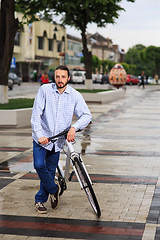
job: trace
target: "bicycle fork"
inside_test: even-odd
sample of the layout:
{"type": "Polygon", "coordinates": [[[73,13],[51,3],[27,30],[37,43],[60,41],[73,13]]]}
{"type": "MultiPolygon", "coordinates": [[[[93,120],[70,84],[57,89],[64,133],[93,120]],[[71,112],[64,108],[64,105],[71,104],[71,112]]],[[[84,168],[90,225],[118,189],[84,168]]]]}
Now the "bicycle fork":
{"type": "Polygon", "coordinates": [[[74,171],[78,180],[80,184],[81,189],[84,189],[84,187],[82,183],[77,170],[75,166],[75,163],[78,161],[80,161],[86,173],[91,185],[93,185],[93,184],[88,173],[84,164],[83,161],[78,153],[74,152],[71,154],[71,159],[74,171]]]}
{"type": "Polygon", "coordinates": [[[93,184],[87,171],[82,159],[78,153],[76,152],[75,151],[73,147],[72,143],[71,143],[66,140],[66,145],[68,146],[67,159],[67,163],[65,171],[65,179],[69,179],[71,182],[71,179],[73,175],[73,173],[71,173],[70,177],[66,175],[69,173],[70,160],[72,163],[72,165],[77,178],[80,184],[81,188],[82,190],[83,188],[83,186],[79,177],[79,175],[75,166],[75,162],[77,161],[77,158],[81,163],[85,171],[90,182],[90,184],[92,184],[93,186],[93,184]]]}

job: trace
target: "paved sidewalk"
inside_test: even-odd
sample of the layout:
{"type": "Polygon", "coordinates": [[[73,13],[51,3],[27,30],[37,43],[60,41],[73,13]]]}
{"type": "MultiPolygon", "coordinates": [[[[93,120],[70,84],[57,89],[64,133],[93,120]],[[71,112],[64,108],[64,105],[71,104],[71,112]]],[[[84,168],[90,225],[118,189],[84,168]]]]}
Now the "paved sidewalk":
{"type": "MultiPolygon", "coordinates": [[[[31,129],[0,129],[0,239],[28,240],[51,239],[85,239],[126,240],[160,240],[160,234],[160,137],[160,92],[153,87],[148,86],[143,90],[133,86],[127,88],[126,94],[126,98],[107,104],[100,105],[90,104],[89,107],[93,115],[93,124],[84,132],[77,134],[77,142],[75,146],[76,150],[83,153],[82,156],[88,171],[94,183],[94,189],[101,208],[102,215],[99,220],[94,213],[83,191],[80,190],[79,183],[75,181],[68,183],[68,189],[60,199],[60,202],[56,210],[52,210],[49,201],[46,204],[49,213],[42,215],[38,214],[34,207],[34,196],[39,186],[39,182],[38,177],[33,168],[32,163],[32,148],[31,129]]],[[[61,159],[64,159],[63,153],[61,159]]]]}

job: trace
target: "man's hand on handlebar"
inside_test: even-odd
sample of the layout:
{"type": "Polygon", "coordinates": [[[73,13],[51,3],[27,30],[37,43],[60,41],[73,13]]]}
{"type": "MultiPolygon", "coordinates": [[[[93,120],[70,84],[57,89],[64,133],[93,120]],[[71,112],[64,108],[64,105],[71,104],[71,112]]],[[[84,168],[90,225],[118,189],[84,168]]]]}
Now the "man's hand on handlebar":
{"type": "Polygon", "coordinates": [[[67,134],[67,138],[68,142],[74,142],[75,141],[74,137],[75,139],[75,132],[76,132],[74,127],[71,127],[67,134]]]}
{"type": "Polygon", "coordinates": [[[41,145],[45,145],[49,143],[49,139],[46,137],[40,137],[38,140],[38,141],[41,145]]]}

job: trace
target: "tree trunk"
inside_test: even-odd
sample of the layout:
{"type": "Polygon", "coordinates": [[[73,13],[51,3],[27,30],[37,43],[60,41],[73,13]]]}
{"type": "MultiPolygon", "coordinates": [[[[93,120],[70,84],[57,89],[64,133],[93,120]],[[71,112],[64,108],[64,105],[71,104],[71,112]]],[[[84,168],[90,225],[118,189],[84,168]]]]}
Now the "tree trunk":
{"type": "Polygon", "coordinates": [[[88,50],[87,45],[87,39],[85,31],[85,29],[81,29],[81,34],[82,38],[83,48],[84,62],[86,70],[86,78],[85,85],[87,89],[92,89],[92,55],[91,51],[88,50]]]}
{"type": "Polygon", "coordinates": [[[14,43],[14,39],[16,32],[18,29],[18,19],[15,19],[14,14],[14,0],[1,0],[0,20],[0,103],[7,103],[8,101],[8,73],[10,68],[13,52],[14,43]]]}

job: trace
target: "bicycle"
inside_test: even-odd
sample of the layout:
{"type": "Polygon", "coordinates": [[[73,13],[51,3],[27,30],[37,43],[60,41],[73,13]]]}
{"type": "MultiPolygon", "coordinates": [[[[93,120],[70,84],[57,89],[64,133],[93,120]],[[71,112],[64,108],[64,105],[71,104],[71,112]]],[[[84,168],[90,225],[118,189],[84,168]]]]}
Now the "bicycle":
{"type": "Polygon", "coordinates": [[[95,193],[92,186],[93,184],[87,171],[83,161],[79,153],[75,152],[74,148],[73,147],[73,143],[67,141],[66,137],[69,130],[70,129],[67,129],[62,132],[54,136],[49,138],[49,141],[53,143],[60,137],[64,137],[66,139],[65,142],[65,146],[67,146],[67,153],[65,150],[64,152],[66,155],[66,161],[65,168],[64,172],[63,170],[59,163],[57,167],[57,175],[58,173],[57,179],[59,183],[60,187],[60,191],[59,195],[61,196],[66,189],[67,189],[67,185],[66,183],[67,181],[71,181],[74,174],[75,174],[82,190],[84,190],[91,205],[94,211],[99,218],[101,216],[101,212],[95,193]],[[74,170],[71,173],[69,172],[70,166],[70,162],[74,170]]]}

